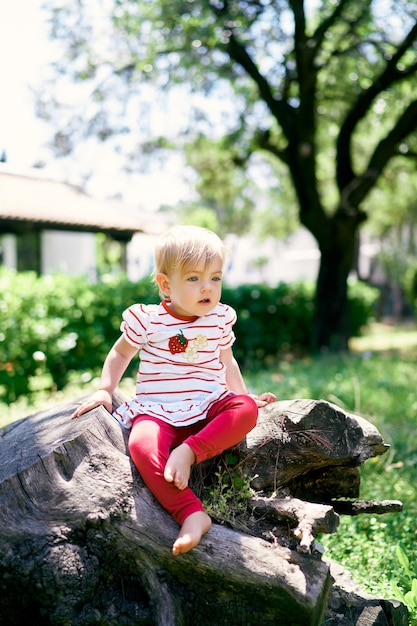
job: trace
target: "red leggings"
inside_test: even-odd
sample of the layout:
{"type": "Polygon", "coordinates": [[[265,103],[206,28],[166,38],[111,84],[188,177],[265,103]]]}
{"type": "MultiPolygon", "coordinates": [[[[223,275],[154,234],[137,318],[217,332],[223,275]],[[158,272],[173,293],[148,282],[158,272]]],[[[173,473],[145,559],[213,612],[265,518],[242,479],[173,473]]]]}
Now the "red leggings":
{"type": "Polygon", "coordinates": [[[196,455],[196,464],[206,460],[239,443],[256,424],[258,409],[254,400],[246,395],[230,395],[211,406],[205,419],[189,426],[177,427],[147,415],[140,415],[134,420],[129,440],[129,450],[133,461],[146,485],[164,508],[172,515],[180,526],[191,513],[204,510],[203,504],[192,491],[189,486],[180,491],[173,483],[168,483],[164,478],[164,470],[171,450],[185,441],[196,455]]]}

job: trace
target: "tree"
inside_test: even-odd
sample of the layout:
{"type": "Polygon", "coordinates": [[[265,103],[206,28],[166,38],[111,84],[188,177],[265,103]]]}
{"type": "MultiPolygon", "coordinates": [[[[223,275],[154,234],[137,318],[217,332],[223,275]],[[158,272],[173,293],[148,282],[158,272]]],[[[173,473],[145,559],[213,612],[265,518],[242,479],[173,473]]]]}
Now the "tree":
{"type": "MultiPolygon", "coordinates": [[[[117,626],[203,624],[238,626],[245,624],[315,626],[325,624],[374,624],[400,626],[408,622],[406,607],[398,602],[371,597],[359,588],[342,567],[321,558],[322,549],[315,539],[318,534],[336,532],[339,522],[339,506],[344,514],[400,512],[403,505],[397,501],[358,501],[360,479],[358,465],[388,449],[379,431],[363,418],[347,413],[325,401],[295,400],[274,403],[260,410],[258,425],[234,455],[240,462],[223,459],[229,479],[234,475],[236,498],[243,490],[235,479],[252,476],[257,493],[247,494],[238,519],[230,515],[227,524],[215,523],[197,548],[186,554],[174,557],[170,549],[179,527],[150,494],[131,462],[127,449],[128,432],[100,406],[77,420],[70,420],[74,402],[38,413],[7,426],[0,440],[0,585],[0,626],[20,626],[29,623],[39,626],[117,626]]],[[[193,489],[205,482],[214,489],[222,456],[192,468],[193,489]]],[[[227,481],[223,481],[220,498],[212,498],[216,503],[225,502],[227,481]]],[[[118,393],[114,397],[115,407],[123,400],[118,393]]],[[[233,509],[231,500],[224,509],[233,509]]]]}
{"type": "MultiPolygon", "coordinates": [[[[224,134],[233,148],[236,163],[246,165],[255,153],[263,152],[285,165],[294,190],[300,222],[315,236],[321,253],[321,259],[316,292],[316,320],[313,339],[315,348],[346,348],[349,335],[347,279],[354,263],[358,234],[370,208],[370,195],[379,183],[388,163],[415,154],[417,120],[416,77],[417,8],[413,0],[399,0],[391,5],[377,0],[319,0],[315,2],[300,0],[169,0],[115,2],[112,7],[111,55],[104,51],[94,53],[91,38],[94,21],[87,17],[85,5],[56,10],[54,25],[55,36],[67,38],[77,79],[91,80],[91,112],[89,130],[106,139],[125,126],[114,118],[115,109],[103,107],[110,91],[114,91],[115,81],[125,86],[130,97],[146,82],[164,90],[179,83],[191,94],[200,94],[199,109],[181,129],[188,138],[202,128],[208,136],[212,131],[209,122],[219,118],[218,111],[222,106],[224,134]],[[68,29],[69,16],[78,21],[68,29]],[[105,81],[102,77],[106,66],[109,74],[105,81]],[[210,96],[203,104],[201,94],[210,96]],[[364,150],[364,136],[369,139],[364,150]]],[[[57,137],[67,151],[70,133],[58,132],[57,137]]],[[[126,102],[117,89],[119,101],[126,102]]]]}

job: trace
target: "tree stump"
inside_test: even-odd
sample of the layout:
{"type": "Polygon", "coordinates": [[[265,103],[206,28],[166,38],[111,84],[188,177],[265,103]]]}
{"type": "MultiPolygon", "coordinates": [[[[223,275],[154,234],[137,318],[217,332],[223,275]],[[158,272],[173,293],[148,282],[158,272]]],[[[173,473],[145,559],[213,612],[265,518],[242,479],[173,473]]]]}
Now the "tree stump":
{"type": "MultiPolygon", "coordinates": [[[[324,615],[329,621],[336,603],[339,617],[350,600],[335,600],[335,578],[315,539],[318,532],[335,532],[339,517],[332,502],[320,497],[332,490],[336,497],[358,491],[357,478],[341,481],[340,467],[353,471],[367,459],[388,449],[379,433],[369,422],[322,401],[303,400],[277,403],[260,410],[259,423],[240,450],[240,468],[251,475],[257,493],[249,503],[251,521],[247,533],[215,523],[196,549],[175,558],[170,551],[179,527],[147,491],[127,453],[127,434],[102,406],[75,420],[70,419],[75,402],[27,417],[4,428],[0,442],[0,626],[42,626],[206,625],[321,625],[324,615]],[[311,487],[311,497],[304,500],[299,496],[302,484],[311,487]]],[[[405,607],[382,600],[371,599],[388,625],[404,624],[405,607]]],[[[381,510],[401,508],[401,503],[372,503],[381,510]]],[[[113,404],[118,405],[123,399],[117,393],[113,404]]]]}

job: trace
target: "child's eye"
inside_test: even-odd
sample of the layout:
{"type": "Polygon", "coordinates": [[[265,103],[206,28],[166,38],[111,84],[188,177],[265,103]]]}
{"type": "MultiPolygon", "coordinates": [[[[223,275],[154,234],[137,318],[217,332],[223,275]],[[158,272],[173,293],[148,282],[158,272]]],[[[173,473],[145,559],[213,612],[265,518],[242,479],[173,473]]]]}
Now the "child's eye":
{"type": "Polygon", "coordinates": [[[194,282],[198,280],[198,277],[196,276],[191,276],[186,280],[194,282]]]}
{"type": "Polygon", "coordinates": [[[220,276],[216,276],[215,278],[214,276],[212,280],[216,282],[221,281],[222,279],[220,276]]]}

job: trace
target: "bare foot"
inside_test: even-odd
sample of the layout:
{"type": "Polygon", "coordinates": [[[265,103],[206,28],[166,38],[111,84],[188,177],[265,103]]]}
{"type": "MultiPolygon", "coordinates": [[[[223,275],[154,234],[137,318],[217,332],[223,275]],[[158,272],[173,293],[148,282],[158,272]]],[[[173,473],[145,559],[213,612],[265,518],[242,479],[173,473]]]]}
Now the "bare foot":
{"type": "Polygon", "coordinates": [[[178,489],[182,490],[187,487],[190,475],[191,466],[195,461],[195,454],[187,444],[183,443],[172,451],[168,459],[164,472],[164,477],[167,482],[173,482],[178,489]]]}
{"type": "Polygon", "coordinates": [[[186,518],[181,528],[177,538],[172,547],[172,553],[176,556],[187,552],[199,544],[201,537],[210,530],[211,522],[210,517],[203,511],[197,511],[186,518]]]}

